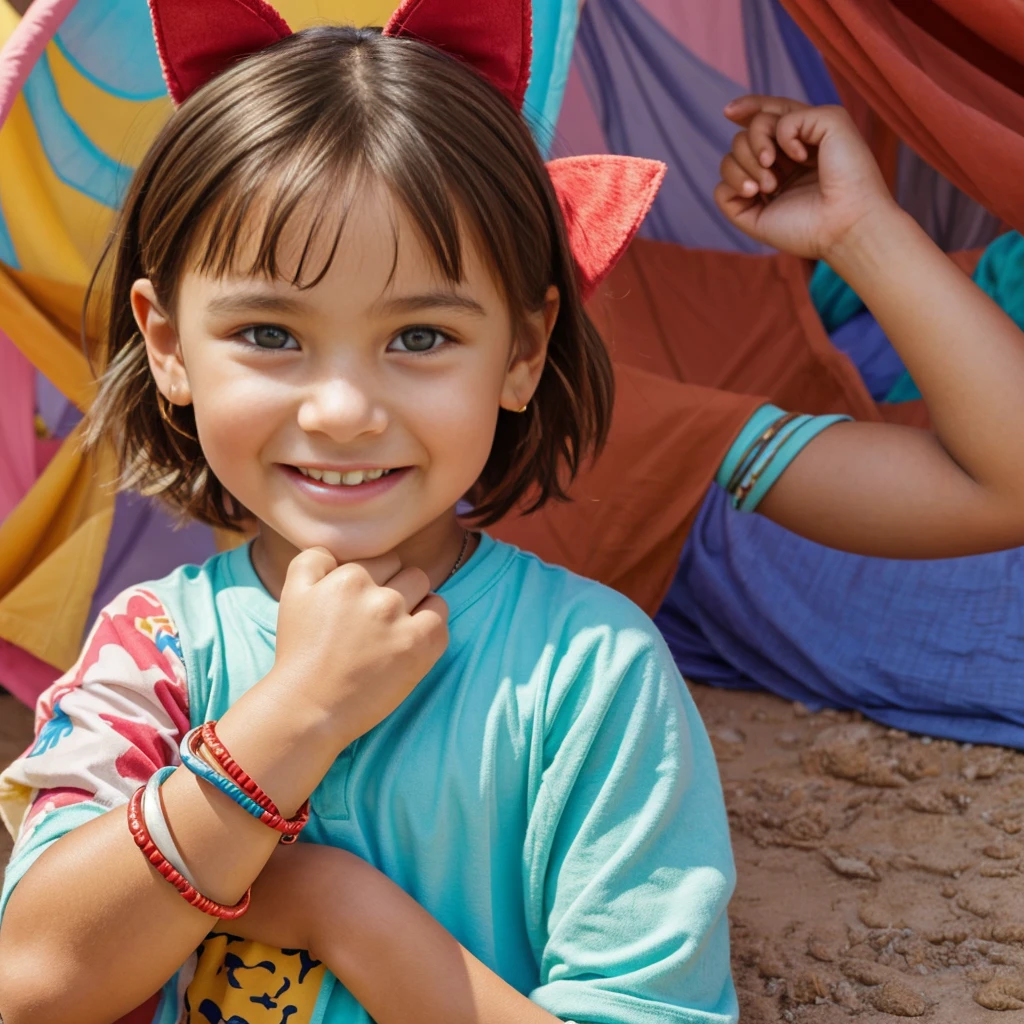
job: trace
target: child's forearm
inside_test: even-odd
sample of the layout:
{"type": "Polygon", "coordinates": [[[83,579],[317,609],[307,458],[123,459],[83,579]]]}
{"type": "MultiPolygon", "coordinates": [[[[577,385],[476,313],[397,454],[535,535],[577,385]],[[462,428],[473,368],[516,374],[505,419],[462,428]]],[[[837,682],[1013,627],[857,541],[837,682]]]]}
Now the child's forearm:
{"type": "MultiPolygon", "coordinates": [[[[129,833],[125,808],[119,808],[64,835],[32,865],[13,892],[0,931],[0,1011],[6,1024],[100,1024],[126,1014],[160,988],[218,921],[188,905],[148,863],[129,833]]],[[[201,887],[213,898],[232,904],[239,899],[278,846],[278,835],[181,767],[165,784],[163,795],[170,826],[201,887]]],[[[338,754],[329,741],[318,742],[310,722],[292,702],[292,720],[286,720],[266,688],[255,687],[222,718],[221,735],[257,778],[266,779],[283,810],[293,811],[338,754]],[[309,776],[292,781],[299,763],[309,776]]]]}
{"type": "Polygon", "coordinates": [[[1014,442],[1024,429],[1024,336],[1011,319],[953,264],[910,217],[892,204],[867,217],[827,257],[827,261],[862,297],[898,351],[924,395],[936,434],[957,463],[979,484],[1017,506],[1024,497],[1024,448],[1014,442]]]}
{"type": "Polygon", "coordinates": [[[279,942],[283,935],[305,947],[341,981],[378,1024],[496,1024],[554,1024],[559,1020],[526,998],[468,952],[436,920],[388,878],[357,857],[334,848],[303,844],[276,853],[254,888],[252,913],[229,929],[234,933],[268,942],[279,942]],[[296,912],[296,905],[306,907],[307,913],[296,912]]]}

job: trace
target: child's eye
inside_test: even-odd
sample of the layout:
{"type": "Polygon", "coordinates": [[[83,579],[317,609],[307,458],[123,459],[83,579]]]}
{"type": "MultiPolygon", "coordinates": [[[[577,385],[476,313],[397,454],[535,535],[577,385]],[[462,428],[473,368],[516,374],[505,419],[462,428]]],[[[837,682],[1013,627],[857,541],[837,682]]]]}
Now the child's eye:
{"type": "Polygon", "coordinates": [[[240,336],[244,338],[256,347],[273,350],[282,350],[288,348],[298,348],[298,343],[290,333],[282,328],[271,325],[258,325],[239,332],[240,336]],[[293,341],[293,345],[288,344],[293,341]]]}
{"type": "Polygon", "coordinates": [[[423,353],[432,351],[438,348],[450,339],[441,331],[427,327],[414,327],[405,330],[398,334],[388,346],[389,351],[401,351],[413,353],[423,353]]]}

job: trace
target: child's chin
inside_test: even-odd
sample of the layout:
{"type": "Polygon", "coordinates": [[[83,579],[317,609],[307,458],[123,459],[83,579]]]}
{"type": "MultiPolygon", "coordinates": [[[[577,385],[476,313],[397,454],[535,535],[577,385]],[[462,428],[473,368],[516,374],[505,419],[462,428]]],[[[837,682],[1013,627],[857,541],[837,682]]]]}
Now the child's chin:
{"type": "Polygon", "coordinates": [[[300,551],[315,547],[322,547],[327,549],[339,564],[354,561],[362,561],[382,556],[394,550],[401,542],[401,537],[391,538],[378,531],[356,534],[326,533],[318,531],[310,531],[306,536],[289,538],[300,551]]]}

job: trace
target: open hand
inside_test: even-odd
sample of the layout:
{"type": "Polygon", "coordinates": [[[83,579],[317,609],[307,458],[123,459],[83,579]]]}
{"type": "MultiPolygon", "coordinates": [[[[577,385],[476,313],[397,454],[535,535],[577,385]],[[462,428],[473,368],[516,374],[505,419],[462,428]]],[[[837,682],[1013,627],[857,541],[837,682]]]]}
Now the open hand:
{"type": "Polygon", "coordinates": [[[724,110],[727,117],[745,129],[735,136],[730,153],[724,157],[720,169],[722,180],[715,189],[715,201],[728,220],[756,240],[806,258],[823,259],[866,217],[881,209],[891,209],[895,205],[875,160],[848,113],[838,106],[809,107],[791,99],[752,95],[732,101],[724,110]]]}

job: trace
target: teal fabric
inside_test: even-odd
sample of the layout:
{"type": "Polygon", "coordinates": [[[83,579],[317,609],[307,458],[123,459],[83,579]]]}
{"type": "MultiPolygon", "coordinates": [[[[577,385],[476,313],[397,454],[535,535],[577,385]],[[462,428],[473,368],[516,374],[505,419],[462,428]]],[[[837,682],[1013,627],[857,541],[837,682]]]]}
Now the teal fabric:
{"type": "Polygon", "coordinates": [[[830,334],[867,307],[855,292],[825,261],[819,261],[812,276],[809,286],[811,298],[821,318],[826,330],[830,334]]]}
{"type": "Polygon", "coordinates": [[[533,0],[533,52],[530,81],[524,104],[524,113],[531,126],[538,145],[545,154],[549,152],[563,100],[577,31],[580,5],[578,0],[533,0]]]}
{"type": "MultiPolygon", "coordinates": [[[[744,512],[754,512],[764,497],[786,469],[809,442],[835,423],[849,421],[850,417],[838,415],[816,416],[804,415],[786,425],[758,456],[747,464],[737,486],[741,486],[755,473],[759,474],[757,483],[740,503],[730,494],[734,509],[744,512]]],[[[716,476],[716,483],[725,488],[739,467],[744,455],[761,434],[785,414],[782,409],[770,404],[761,407],[753,414],[728,452],[716,476]]]]}
{"type": "Polygon", "coordinates": [[[975,271],[974,281],[1024,330],[1024,236],[1019,232],[1014,231],[1003,235],[987,247],[975,271]]]}
{"type": "MultiPolygon", "coordinates": [[[[311,819],[300,840],[348,849],[375,865],[413,896],[475,955],[520,991],[561,1019],[613,1024],[732,1024],[739,1014],[730,972],[726,909],[735,881],[722,793],[709,740],[663,640],[645,614],[618,594],[486,537],[465,567],[440,589],[450,608],[450,646],[438,664],[390,717],[343,751],[311,798],[311,819]]],[[[178,626],[188,677],[192,725],[217,717],[272,668],[278,605],[261,585],[245,546],[149,584],[178,626]]],[[[344,987],[329,975],[322,996],[326,1024],[370,1024],[370,1019],[344,987]]],[[[64,831],[91,816],[78,805],[48,816],[53,828],[64,831]]],[[[14,869],[19,878],[46,841],[22,849],[14,869]]],[[[172,985],[156,1020],[167,1018],[172,985]]]]}

